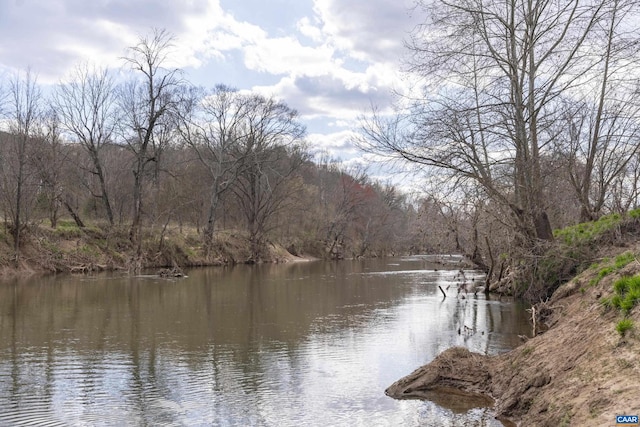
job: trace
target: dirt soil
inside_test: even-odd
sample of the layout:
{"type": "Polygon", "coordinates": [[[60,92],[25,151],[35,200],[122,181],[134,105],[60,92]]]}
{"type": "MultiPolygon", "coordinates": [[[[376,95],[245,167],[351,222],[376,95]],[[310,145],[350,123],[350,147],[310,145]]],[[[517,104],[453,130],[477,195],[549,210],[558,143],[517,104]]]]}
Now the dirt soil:
{"type": "MultiPolygon", "coordinates": [[[[520,426],[614,426],[616,415],[640,415],[640,306],[636,306],[629,315],[636,326],[622,338],[615,329],[616,323],[624,317],[618,310],[603,308],[600,299],[613,294],[613,282],[621,277],[640,274],[640,261],[633,262],[615,273],[607,275],[595,286],[588,282],[597,275],[597,268],[591,268],[558,289],[546,304],[545,322],[549,329],[507,353],[496,356],[487,356],[472,353],[463,348],[449,348],[431,362],[390,386],[385,393],[394,398],[428,398],[431,393],[463,393],[493,398],[495,411],[499,418],[506,418],[520,426]]],[[[618,249],[618,253],[628,250],[639,253],[640,245],[630,248],[618,249]]]]}

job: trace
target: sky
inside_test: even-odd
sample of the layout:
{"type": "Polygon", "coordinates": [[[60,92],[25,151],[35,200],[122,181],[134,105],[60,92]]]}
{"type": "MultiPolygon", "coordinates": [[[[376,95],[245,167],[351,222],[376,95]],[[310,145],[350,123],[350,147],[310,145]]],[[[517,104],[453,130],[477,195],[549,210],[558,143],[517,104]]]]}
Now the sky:
{"type": "Polygon", "coordinates": [[[82,61],[109,67],[120,67],[127,48],[136,44],[140,36],[150,34],[152,28],[166,29],[176,37],[171,66],[182,68],[192,83],[206,87],[222,84],[279,98],[300,113],[300,119],[307,127],[311,152],[323,152],[348,164],[366,161],[366,157],[351,144],[351,138],[357,127],[357,119],[375,106],[383,111],[393,105],[395,93],[407,90],[407,79],[401,71],[401,59],[404,53],[403,42],[420,19],[410,0],[0,0],[0,76],[29,68],[38,76],[38,82],[45,85],[57,83],[82,61]]]}

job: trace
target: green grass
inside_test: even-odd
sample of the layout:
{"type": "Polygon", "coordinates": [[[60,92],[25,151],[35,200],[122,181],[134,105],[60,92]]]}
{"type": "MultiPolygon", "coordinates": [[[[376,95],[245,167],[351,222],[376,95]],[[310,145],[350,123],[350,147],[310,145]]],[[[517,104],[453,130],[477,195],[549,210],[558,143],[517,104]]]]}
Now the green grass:
{"type": "Polygon", "coordinates": [[[533,347],[526,347],[522,350],[521,354],[522,356],[526,356],[533,352],[533,347]]]}
{"type": "Polygon", "coordinates": [[[640,219],[640,208],[630,211],[624,215],[616,213],[603,216],[597,220],[578,224],[553,231],[554,237],[568,245],[574,245],[586,243],[604,233],[620,225],[625,217],[636,219],[640,219]]]}
{"type": "Polygon", "coordinates": [[[99,256],[100,252],[96,247],[85,244],[86,245],[83,245],[77,249],[78,253],[79,253],[91,256],[99,256]]]}
{"type": "Polygon", "coordinates": [[[632,218],[636,219],[640,218],[640,208],[636,209],[629,211],[628,215],[632,218]]]}
{"type": "Polygon", "coordinates": [[[626,334],[629,330],[633,329],[634,325],[633,321],[630,319],[626,318],[619,321],[616,326],[616,330],[620,335],[621,337],[625,337],[626,334]]]}
{"type": "Polygon", "coordinates": [[[601,280],[609,274],[615,270],[612,266],[607,266],[599,270],[597,274],[594,278],[590,280],[589,284],[590,286],[594,286],[598,284],[601,280]]]}
{"type": "Polygon", "coordinates": [[[640,299],[640,276],[635,276],[631,277],[624,277],[615,282],[613,286],[615,294],[610,297],[601,299],[601,301],[604,306],[608,308],[615,308],[621,311],[626,315],[632,310],[640,299]]]}
{"type": "MultiPolygon", "coordinates": [[[[568,245],[575,245],[587,242],[609,230],[613,229],[621,223],[623,217],[619,214],[613,214],[609,215],[606,215],[595,221],[583,223],[557,230],[554,231],[554,237],[562,241],[568,245]]],[[[640,212],[638,214],[640,217],[640,212]]]]}
{"type": "Polygon", "coordinates": [[[621,310],[626,314],[629,313],[640,299],[640,276],[635,276],[631,277],[625,277],[620,279],[614,283],[614,290],[616,294],[614,295],[619,297],[613,305],[621,310]]]}
{"type": "Polygon", "coordinates": [[[77,238],[82,236],[82,230],[74,223],[76,222],[71,221],[59,220],[54,231],[55,235],[62,238],[77,238]]]}
{"type": "Polygon", "coordinates": [[[634,254],[630,252],[625,252],[622,254],[617,256],[614,261],[614,266],[617,270],[621,269],[632,262],[636,259],[634,254]]]}
{"type": "MultiPolygon", "coordinates": [[[[599,266],[602,264],[594,264],[590,267],[593,269],[599,269],[596,276],[589,281],[589,286],[594,286],[598,284],[602,279],[610,274],[623,268],[627,265],[636,260],[636,256],[630,252],[625,252],[619,255],[614,259],[613,264],[606,265],[602,267],[599,266]]],[[[608,263],[611,261],[609,259],[605,259],[602,263],[608,263]]]]}
{"type": "Polygon", "coordinates": [[[570,412],[566,412],[560,422],[560,427],[566,427],[571,425],[571,421],[572,415],[570,412]]]}
{"type": "Polygon", "coordinates": [[[623,313],[624,318],[617,323],[615,329],[623,338],[626,332],[634,327],[632,320],[627,317],[631,311],[637,304],[640,299],[640,275],[631,277],[623,277],[616,281],[613,286],[614,294],[610,297],[600,299],[603,306],[610,309],[617,309],[623,313]]]}

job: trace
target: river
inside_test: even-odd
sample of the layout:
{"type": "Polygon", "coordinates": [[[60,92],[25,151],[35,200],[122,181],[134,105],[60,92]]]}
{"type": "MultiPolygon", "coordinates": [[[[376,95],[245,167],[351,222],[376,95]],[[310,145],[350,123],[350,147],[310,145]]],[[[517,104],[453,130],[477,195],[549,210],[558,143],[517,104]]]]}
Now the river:
{"type": "MultiPolygon", "coordinates": [[[[445,257],[449,265],[436,264],[433,257],[418,256],[370,260],[331,262],[314,261],[288,264],[190,269],[187,278],[165,279],[153,276],[128,277],[116,274],[92,276],[64,275],[0,283],[0,425],[102,425],[327,426],[501,426],[488,408],[476,408],[463,400],[432,402],[410,400],[398,401],[385,396],[383,389],[451,346],[461,345],[482,353],[496,354],[517,346],[520,334],[529,334],[526,310],[519,304],[486,299],[482,293],[457,293],[460,280],[458,257],[445,257]],[[446,289],[447,299],[437,288],[446,289]]],[[[480,273],[465,269],[465,281],[481,281],[480,273]]]]}

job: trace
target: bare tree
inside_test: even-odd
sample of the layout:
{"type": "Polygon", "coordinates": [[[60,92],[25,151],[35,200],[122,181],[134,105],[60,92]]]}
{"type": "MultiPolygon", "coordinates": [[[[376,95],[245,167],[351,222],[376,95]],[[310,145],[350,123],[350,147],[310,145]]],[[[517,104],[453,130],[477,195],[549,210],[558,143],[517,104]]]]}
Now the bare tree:
{"type": "Polygon", "coordinates": [[[82,147],[89,157],[91,166],[89,172],[98,180],[98,191],[93,191],[91,183],[84,183],[94,196],[100,199],[110,225],[114,225],[114,217],[107,184],[107,179],[102,157],[102,151],[106,144],[113,142],[114,132],[117,121],[116,86],[113,78],[106,69],[95,69],[85,64],[77,67],[65,82],[59,84],[55,93],[55,106],[63,126],[69,136],[82,147]]]}
{"type": "Polygon", "coordinates": [[[171,126],[172,122],[168,118],[168,114],[176,105],[176,96],[179,86],[183,83],[180,70],[165,68],[172,45],[173,36],[165,30],[154,29],[150,36],[141,37],[138,44],[129,48],[129,55],[123,59],[139,77],[122,87],[120,102],[123,113],[123,136],[134,158],[133,163],[134,184],[133,189],[133,215],[130,232],[130,238],[135,247],[137,256],[141,256],[141,221],[144,210],[143,201],[144,197],[143,190],[146,176],[149,172],[150,164],[157,161],[158,152],[155,139],[163,127],[171,126]]]}
{"type": "Polygon", "coordinates": [[[610,210],[619,213],[625,213],[632,209],[637,209],[640,205],[640,155],[636,155],[628,163],[624,174],[618,176],[611,187],[610,202],[610,210]]]}
{"type": "MultiPolygon", "coordinates": [[[[362,214],[366,207],[367,203],[372,196],[371,192],[367,191],[368,179],[365,168],[360,167],[344,168],[335,165],[332,171],[334,179],[325,183],[323,190],[326,191],[324,198],[325,205],[323,222],[324,228],[322,237],[325,242],[325,249],[330,258],[335,259],[345,258],[345,246],[351,246],[355,243],[349,240],[354,238],[353,227],[359,218],[365,233],[368,225],[362,214]]],[[[366,250],[363,243],[361,249],[366,250]]],[[[367,239],[362,238],[363,242],[367,239]]]]}
{"type": "Polygon", "coordinates": [[[411,54],[410,71],[422,75],[425,81],[424,98],[416,100],[410,113],[388,120],[378,115],[364,121],[361,145],[376,152],[448,171],[454,179],[472,180],[478,183],[491,198],[509,207],[513,217],[513,225],[530,245],[537,239],[549,240],[553,238],[547,211],[544,181],[541,170],[541,160],[556,138],[554,125],[561,114],[558,101],[561,97],[589,90],[594,82],[584,77],[603,60],[589,51],[591,44],[602,37],[601,24],[606,21],[608,6],[613,0],[568,1],[542,0],[463,0],[454,2],[439,0],[418,2],[428,11],[428,21],[414,33],[408,44],[411,54]]]}
{"type": "Polygon", "coordinates": [[[213,238],[216,221],[216,213],[223,194],[231,187],[237,176],[241,164],[246,154],[239,145],[243,134],[249,113],[250,97],[241,94],[234,89],[220,85],[209,92],[199,94],[186,104],[182,117],[180,131],[184,141],[193,150],[197,157],[208,173],[210,182],[208,211],[206,225],[204,229],[204,237],[205,247],[209,246],[213,238]]]}
{"type": "Polygon", "coordinates": [[[40,183],[40,191],[42,200],[45,204],[51,227],[56,229],[57,225],[60,204],[65,202],[62,180],[62,176],[66,155],[63,147],[59,117],[54,109],[49,108],[43,115],[42,124],[39,130],[38,136],[33,141],[34,146],[29,161],[36,172],[40,183]]]}
{"type": "Polygon", "coordinates": [[[300,187],[292,178],[294,173],[307,157],[301,149],[302,140],[306,129],[297,121],[297,112],[281,102],[253,94],[247,101],[247,112],[240,127],[241,131],[238,147],[242,160],[238,176],[233,185],[233,192],[236,196],[242,212],[245,217],[251,243],[252,261],[259,262],[261,258],[261,251],[266,233],[270,231],[270,223],[276,215],[288,206],[292,196],[300,187]]]}
{"type": "Polygon", "coordinates": [[[7,91],[5,85],[4,76],[0,76],[3,78],[0,81],[0,117],[3,117],[5,114],[6,101],[8,96],[7,91]]]}
{"type": "Polygon", "coordinates": [[[11,230],[14,240],[15,259],[18,263],[23,229],[27,223],[30,205],[34,198],[35,189],[31,180],[33,176],[29,170],[28,157],[31,141],[37,135],[42,113],[42,96],[35,76],[28,69],[25,74],[16,74],[10,79],[7,112],[7,118],[9,122],[9,130],[11,134],[8,139],[9,159],[4,158],[3,167],[3,175],[4,193],[14,199],[9,205],[12,223],[11,230]]]}
{"type": "Polygon", "coordinates": [[[580,104],[581,108],[573,109],[566,116],[566,121],[559,123],[563,130],[559,135],[558,141],[563,146],[561,151],[570,183],[580,204],[580,221],[590,221],[599,218],[610,199],[613,185],[624,182],[629,163],[634,159],[639,149],[638,140],[640,136],[640,110],[634,101],[603,110],[590,104],[580,104]]]}
{"type": "Polygon", "coordinates": [[[558,150],[565,153],[570,181],[581,204],[581,221],[596,220],[600,215],[613,183],[621,176],[638,149],[637,141],[640,136],[640,103],[635,100],[638,81],[635,71],[639,65],[640,41],[633,19],[637,18],[637,0],[614,0],[604,4],[600,38],[593,40],[592,49],[602,52],[602,59],[586,74],[597,89],[580,95],[576,94],[564,102],[566,110],[559,124],[558,141],[563,147],[558,150]]]}

